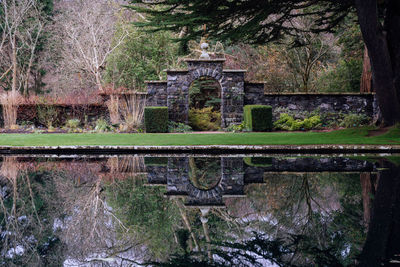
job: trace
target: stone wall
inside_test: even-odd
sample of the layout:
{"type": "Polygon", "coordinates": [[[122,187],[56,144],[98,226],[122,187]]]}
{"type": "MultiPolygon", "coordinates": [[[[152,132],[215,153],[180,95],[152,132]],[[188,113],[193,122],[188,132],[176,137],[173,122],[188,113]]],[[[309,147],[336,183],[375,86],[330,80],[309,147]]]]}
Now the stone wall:
{"type": "Polygon", "coordinates": [[[272,93],[264,94],[264,83],[245,83],[245,90],[244,105],[255,104],[269,105],[272,106],[274,119],[279,118],[279,113],[273,111],[279,108],[286,108],[291,111],[297,112],[306,111],[312,111],[318,109],[322,112],[334,112],[351,113],[364,114],[370,117],[375,117],[377,110],[375,96],[373,93],[294,93],[272,93]]]}
{"type": "Polygon", "coordinates": [[[167,82],[165,81],[147,81],[148,89],[147,93],[146,105],[149,106],[167,106],[167,82]]]}
{"type": "Polygon", "coordinates": [[[351,113],[364,114],[372,118],[376,117],[378,109],[376,103],[375,95],[371,93],[281,93],[264,94],[264,83],[259,83],[245,82],[245,70],[223,70],[224,59],[186,59],[188,68],[184,70],[167,70],[167,81],[152,81],[148,82],[148,106],[167,106],[169,111],[169,119],[177,122],[188,123],[189,104],[189,88],[192,82],[202,77],[209,77],[218,81],[221,88],[221,127],[226,127],[232,124],[238,124],[242,122],[243,118],[243,106],[252,104],[272,105],[274,121],[279,118],[280,110],[287,109],[294,112],[311,111],[318,109],[322,112],[347,113],[351,113]]]}

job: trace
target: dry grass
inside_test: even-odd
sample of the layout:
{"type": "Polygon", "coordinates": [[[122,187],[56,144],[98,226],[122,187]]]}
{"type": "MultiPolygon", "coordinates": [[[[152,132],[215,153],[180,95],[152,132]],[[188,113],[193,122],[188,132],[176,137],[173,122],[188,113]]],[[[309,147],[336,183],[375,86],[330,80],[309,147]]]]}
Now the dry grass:
{"type": "Polygon", "coordinates": [[[122,130],[127,131],[131,131],[138,128],[141,124],[143,120],[144,113],[144,109],[146,105],[146,94],[141,94],[135,93],[128,95],[123,95],[120,101],[119,110],[122,120],[123,125],[122,130]]]}
{"type": "Polygon", "coordinates": [[[102,177],[112,182],[116,179],[120,179],[122,180],[128,177],[141,177],[141,175],[145,174],[146,170],[144,162],[144,157],[134,156],[129,156],[125,157],[112,157],[108,159],[108,164],[110,171],[107,176],[102,177]]]}
{"type": "Polygon", "coordinates": [[[20,169],[20,165],[18,162],[16,157],[4,157],[3,162],[0,169],[0,175],[4,177],[5,177],[11,181],[15,181],[18,175],[19,169],[20,169]]]}
{"type": "Polygon", "coordinates": [[[7,128],[17,128],[17,123],[16,125],[18,106],[23,102],[23,98],[18,92],[14,91],[10,91],[12,92],[4,92],[4,93],[0,95],[0,102],[3,106],[3,111],[4,127],[7,128]]]}
{"type": "Polygon", "coordinates": [[[110,116],[110,120],[112,124],[116,124],[120,122],[119,105],[119,99],[118,95],[112,94],[111,93],[110,98],[106,103],[107,106],[109,111],[110,116]]]}

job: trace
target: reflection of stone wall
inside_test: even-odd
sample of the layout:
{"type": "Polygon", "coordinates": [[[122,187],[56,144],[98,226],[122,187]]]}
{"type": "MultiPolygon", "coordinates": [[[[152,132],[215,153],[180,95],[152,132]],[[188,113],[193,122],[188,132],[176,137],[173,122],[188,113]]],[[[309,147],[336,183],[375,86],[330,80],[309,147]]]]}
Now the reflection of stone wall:
{"type": "Polygon", "coordinates": [[[370,117],[375,116],[376,110],[375,95],[370,93],[319,93],[321,94],[313,93],[309,94],[301,93],[282,93],[264,94],[264,83],[245,83],[245,91],[244,104],[260,104],[272,106],[274,119],[278,118],[280,114],[273,112],[277,108],[286,108],[294,112],[311,111],[318,109],[322,112],[336,112],[364,114],[370,117]]]}
{"type": "Polygon", "coordinates": [[[317,158],[271,158],[271,163],[267,166],[249,166],[245,165],[245,183],[262,182],[263,178],[264,172],[372,172],[376,171],[376,164],[368,161],[346,158],[317,158]]]}

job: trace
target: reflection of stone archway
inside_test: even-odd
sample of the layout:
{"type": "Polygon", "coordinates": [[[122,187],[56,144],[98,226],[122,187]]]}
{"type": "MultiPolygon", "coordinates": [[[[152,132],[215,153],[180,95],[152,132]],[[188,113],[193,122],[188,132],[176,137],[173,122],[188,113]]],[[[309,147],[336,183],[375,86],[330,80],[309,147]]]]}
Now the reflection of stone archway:
{"type": "Polygon", "coordinates": [[[217,185],[208,190],[202,190],[196,187],[190,182],[189,175],[189,161],[187,157],[173,157],[168,159],[168,164],[166,176],[166,180],[167,190],[166,195],[171,196],[183,196],[187,199],[185,205],[192,206],[223,206],[223,198],[230,196],[243,196],[244,185],[243,158],[221,158],[221,165],[220,170],[221,174],[221,178],[217,185]]]}
{"type": "Polygon", "coordinates": [[[167,82],[148,82],[148,102],[154,105],[167,105],[169,112],[169,119],[178,122],[188,123],[189,99],[189,88],[192,82],[202,77],[209,77],[218,81],[221,88],[221,107],[222,127],[226,127],[233,123],[241,123],[243,118],[244,88],[244,78],[245,70],[223,70],[223,64],[226,59],[186,59],[188,68],[184,70],[167,70],[167,82]]]}

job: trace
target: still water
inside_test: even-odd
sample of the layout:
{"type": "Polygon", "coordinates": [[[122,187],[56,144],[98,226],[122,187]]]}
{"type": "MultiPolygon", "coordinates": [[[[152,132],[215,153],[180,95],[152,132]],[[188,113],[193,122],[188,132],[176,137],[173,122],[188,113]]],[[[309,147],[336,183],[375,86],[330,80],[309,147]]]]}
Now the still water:
{"type": "Polygon", "coordinates": [[[396,264],[400,258],[400,155],[341,156],[254,156],[232,155],[217,156],[209,155],[183,156],[175,155],[152,157],[124,155],[120,156],[38,157],[30,156],[1,158],[0,179],[0,266],[203,266],[374,266],[396,264]]]}

